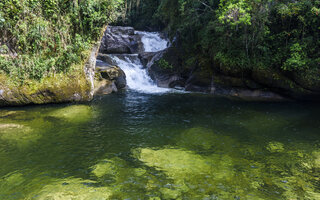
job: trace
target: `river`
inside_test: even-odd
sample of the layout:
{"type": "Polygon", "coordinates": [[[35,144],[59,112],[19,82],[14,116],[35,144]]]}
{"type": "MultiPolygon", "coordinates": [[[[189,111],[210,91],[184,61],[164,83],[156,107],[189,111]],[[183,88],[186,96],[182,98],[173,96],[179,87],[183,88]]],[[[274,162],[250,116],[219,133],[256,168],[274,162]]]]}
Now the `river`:
{"type": "Polygon", "coordinates": [[[66,105],[34,106],[1,110],[0,115],[0,164],[0,199],[83,199],[249,199],[318,199],[319,195],[320,148],[319,143],[320,109],[317,105],[297,103],[250,103],[217,98],[202,94],[146,94],[133,91],[129,91],[99,98],[86,105],[66,105]]]}

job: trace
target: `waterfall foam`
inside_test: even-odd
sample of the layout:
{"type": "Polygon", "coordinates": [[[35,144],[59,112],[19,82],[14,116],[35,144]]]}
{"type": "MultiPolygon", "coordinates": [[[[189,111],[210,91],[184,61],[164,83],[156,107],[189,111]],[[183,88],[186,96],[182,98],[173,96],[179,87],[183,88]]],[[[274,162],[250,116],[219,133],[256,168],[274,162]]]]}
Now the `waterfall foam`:
{"type": "Polygon", "coordinates": [[[144,51],[147,52],[157,52],[166,49],[168,46],[168,41],[162,38],[161,38],[160,34],[155,32],[151,32],[135,31],[135,33],[141,36],[141,39],[144,46],[144,51]]]}
{"type": "Polygon", "coordinates": [[[133,90],[145,93],[164,93],[170,91],[170,89],[157,87],[157,86],[153,81],[148,75],[146,70],[144,69],[142,64],[137,54],[121,55],[113,54],[109,55],[109,56],[114,64],[118,66],[124,71],[126,75],[127,83],[128,87],[133,90]]]}

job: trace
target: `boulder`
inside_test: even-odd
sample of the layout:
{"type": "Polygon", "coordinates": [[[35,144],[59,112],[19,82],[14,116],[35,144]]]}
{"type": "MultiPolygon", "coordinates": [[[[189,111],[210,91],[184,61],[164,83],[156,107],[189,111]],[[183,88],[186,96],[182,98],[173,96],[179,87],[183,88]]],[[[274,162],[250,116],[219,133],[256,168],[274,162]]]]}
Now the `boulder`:
{"type": "Polygon", "coordinates": [[[118,89],[122,89],[126,87],[126,76],[125,74],[121,68],[117,66],[109,66],[111,67],[98,68],[98,71],[103,79],[105,79],[109,80],[114,81],[118,89]]]}
{"type": "Polygon", "coordinates": [[[24,84],[18,84],[10,82],[9,77],[0,74],[0,106],[19,106],[31,104],[63,103],[68,102],[75,102],[90,101],[92,98],[91,94],[91,89],[90,84],[83,72],[77,72],[73,74],[56,74],[55,76],[45,77],[41,82],[30,80],[24,84]]]}
{"type": "Polygon", "coordinates": [[[124,60],[129,59],[132,63],[136,63],[134,62],[137,61],[137,54],[104,54],[99,53],[97,58],[99,62],[100,63],[97,63],[98,68],[100,66],[113,66],[117,65],[117,62],[112,58],[116,58],[115,57],[121,60],[124,60]]]}
{"type": "Polygon", "coordinates": [[[187,81],[186,79],[186,84],[185,89],[188,91],[203,92],[207,92],[207,93],[211,92],[212,78],[212,72],[202,70],[201,68],[196,68],[190,72],[187,81]]]}
{"type": "Polygon", "coordinates": [[[91,120],[93,116],[93,111],[91,107],[87,105],[70,105],[72,106],[67,106],[63,108],[57,109],[47,114],[47,116],[57,118],[69,123],[79,124],[81,123],[85,123],[91,120]]]}
{"type": "Polygon", "coordinates": [[[139,58],[144,67],[147,67],[148,63],[150,63],[151,62],[153,57],[158,53],[155,52],[143,52],[139,54],[139,58]]]}
{"type": "Polygon", "coordinates": [[[94,73],[96,62],[96,58],[100,44],[101,43],[96,43],[86,56],[85,64],[77,64],[67,73],[63,73],[51,74],[40,81],[34,80],[25,80],[22,85],[21,82],[13,80],[10,76],[0,72],[0,107],[5,106],[20,106],[32,104],[66,103],[67,102],[85,102],[93,99],[94,81],[94,73]]]}
{"type": "Polygon", "coordinates": [[[169,48],[162,51],[153,54],[149,53],[144,54],[140,54],[141,59],[142,57],[142,62],[143,62],[147,63],[147,69],[150,76],[157,84],[160,87],[171,88],[180,87],[184,87],[185,83],[185,80],[181,77],[181,73],[179,69],[181,69],[181,62],[176,55],[177,51],[177,49],[173,48],[169,48]]]}
{"type": "Polygon", "coordinates": [[[135,34],[134,28],[130,27],[112,26],[108,26],[103,36],[99,52],[101,53],[108,54],[127,54],[136,53],[140,51],[142,51],[143,46],[141,44],[141,38],[142,37],[137,34],[135,34]]]}
{"type": "Polygon", "coordinates": [[[122,69],[117,66],[112,66],[105,63],[104,65],[100,64],[96,67],[95,84],[95,95],[100,95],[109,94],[113,92],[117,92],[117,91],[126,87],[126,76],[122,69]]]}
{"type": "Polygon", "coordinates": [[[282,95],[290,98],[304,100],[311,100],[319,98],[320,93],[316,91],[313,91],[309,89],[305,86],[299,84],[292,79],[289,74],[284,74],[279,71],[275,70],[271,68],[265,69],[260,69],[256,68],[258,69],[253,69],[252,74],[252,79],[256,82],[262,85],[264,85],[265,88],[282,95]]]}

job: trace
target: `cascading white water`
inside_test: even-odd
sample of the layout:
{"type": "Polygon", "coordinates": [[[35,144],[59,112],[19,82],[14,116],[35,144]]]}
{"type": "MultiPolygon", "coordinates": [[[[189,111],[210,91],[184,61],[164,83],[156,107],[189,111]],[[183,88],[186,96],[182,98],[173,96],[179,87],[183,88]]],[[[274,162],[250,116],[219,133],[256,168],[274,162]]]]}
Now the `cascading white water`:
{"type": "MultiPolygon", "coordinates": [[[[111,54],[108,55],[111,59],[114,65],[118,66],[125,72],[127,81],[127,85],[130,89],[145,93],[164,93],[172,90],[171,89],[163,88],[158,87],[148,75],[146,70],[144,69],[142,64],[137,54],[111,54]]],[[[153,33],[147,32],[137,31],[134,33],[141,36],[145,52],[157,52],[163,50],[168,47],[168,40],[162,39],[158,33],[153,33]]]]}
{"type": "Polygon", "coordinates": [[[166,49],[168,46],[168,41],[162,38],[161,38],[160,34],[155,32],[151,32],[135,31],[135,34],[137,34],[141,36],[142,43],[144,44],[144,51],[147,52],[157,52],[166,49]]]}
{"type": "Polygon", "coordinates": [[[122,55],[118,55],[114,54],[115,55],[109,55],[109,56],[112,60],[114,64],[118,65],[125,73],[126,75],[127,85],[130,89],[145,93],[162,93],[167,92],[171,89],[157,87],[157,86],[148,75],[145,69],[143,69],[143,66],[137,54],[122,55]]]}

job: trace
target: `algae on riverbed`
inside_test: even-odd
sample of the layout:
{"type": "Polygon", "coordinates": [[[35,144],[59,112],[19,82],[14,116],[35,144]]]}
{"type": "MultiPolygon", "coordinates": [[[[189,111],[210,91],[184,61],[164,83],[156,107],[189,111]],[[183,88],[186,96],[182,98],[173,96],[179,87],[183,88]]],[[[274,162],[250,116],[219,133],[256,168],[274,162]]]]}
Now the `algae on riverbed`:
{"type": "Polygon", "coordinates": [[[55,117],[64,120],[68,121],[70,123],[81,123],[88,122],[93,116],[92,108],[86,105],[73,105],[71,106],[67,106],[67,107],[56,110],[48,114],[48,116],[55,117]]]}
{"type": "MultiPolygon", "coordinates": [[[[171,189],[162,189],[164,195],[173,199],[189,197],[196,198],[206,198],[229,199],[236,197],[242,199],[275,199],[280,197],[287,199],[298,199],[304,197],[308,199],[316,199],[319,194],[319,190],[312,184],[319,179],[314,176],[313,166],[319,161],[312,158],[292,144],[290,151],[285,149],[282,143],[273,141],[269,142],[266,147],[253,145],[254,144],[246,145],[242,144],[237,140],[228,136],[218,135],[211,130],[197,127],[190,129],[182,133],[177,141],[177,145],[185,149],[178,149],[173,146],[169,146],[159,149],[141,148],[134,151],[134,156],[150,167],[154,167],[158,170],[166,174],[167,177],[173,181],[171,189]],[[264,191],[272,189],[275,193],[267,195],[264,191]],[[260,151],[263,156],[258,156],[260,151]],[[308,169],[304,166],[312,166],[308,169]],[[274,153],[283,153],[281,154],[272,154],[274,153]]],[[[312,154],[317,158],[317,153],[312,154]]]]}
{"type": "MultiPolygon", "coordinates": [[[[55,127],[55,123],[59,123],[59,126],[78,126],[84,124],[88,122],[94,117],[94,113],[91,107],[84,105],[73,105],[69,106],[64,106],[63,108],[55,109],[46,109],[42,112],[35,111],[31,112],[26,112],[22,110],[17,109],[3,110],[0,111],[0,145],[1,141],[12,146],[16,146],[20,149],[24,149],[31,146],[41,139],[46,132],[56,129],[55,127]]],[[[63,135],[67,133],[67,131],[63,131],[63,135]]]]}
{"type": "Polygon", "coordinates": [[[0,139],[5,140],[11,142],[16,142],[18,143],[24,140],[25,141],[34,141],[40,138],[40,135],[31,133],[33,130],[29,127],[24,125],[18,124],[9,123],[7,124],[0,124],[0,139]]]}
{"type": "Polygon", "coordinates": [[[33,199],[38,200],[71,200],[75,199],[80,200],[97,199],[106,200],[110,197],[112,193],[110,188],[104,187],[95,187],[96,182],[95,181],[72,177],[61,179],[45,176],[45,174],[38,174],[35,172],[29,171],[29,173],[35,174],[39,175],[32,179],[33,180],[28,180],[24,173],[16,171],[5,176],[0,179],[0,199],[20,199],[29,200],[33,199]],[[23,187],[23,190],[16,191],[19,187],[23,187]],[[15,196],[10,194],[15,193],[15,196]]]}
{"type": "Polygon", "coordinates": [[[108,200],[112,194],[111,190],[106,187],[94,187],[95,181],[88,180],[84,180],[79,178],[68,178],[66,179],[59,179],[52,181],[52,183],[44,186],[43,188],[38,191],[31,194],[26,200],[32,200],[30,199],[41,200],[79,200],[86,200],[90,199],[95,200],[93,199],[100,200],[108,200]]]}
{"type": "MultiPolygon", "coordinates": [[[[154,199],[219,199],[223,200],[236,199],[265,199],[269,200],[286,199],[295,199],[318,200],[320,192],[319,184],[319,140],[317,123],[296,123],[305,119],[311,111],[287,111],[280,106],[273,110],[260,104],[253,110],[247,105],[227,105],[225,100],[220,104],[209,99],[204,109],[202,102],[195,101],[183,103],[184,95],[180,98],[170,96],[139,96],[143,101],[127,94],[115,94],[102,101],[98,100],[89,105],[57,105],[21,108],[11,108],[0,112],[0,124],[13,130],[11,136],[16,139],[0,138],[0,199],[12,200],[39,199],[154,199]],[[26,128],[26,133],[21,134],[18,128],[26,128]],[[181,108],[167,106],[173,104],[181,105],[181,108]],[[268,113],[263,115],[264,108],[268,113]]],[[[314,119],[313,114],[309,118],[314,119]]]]}

